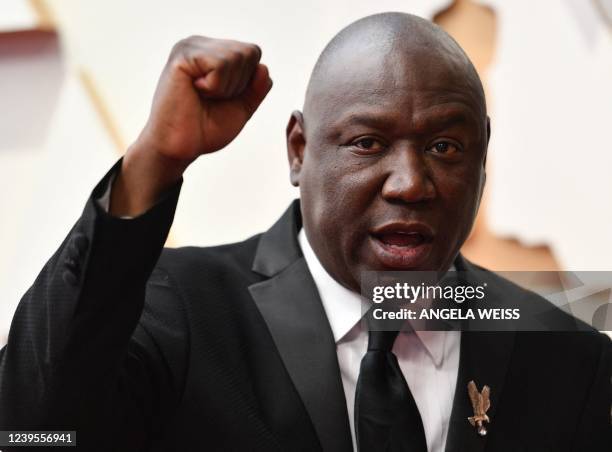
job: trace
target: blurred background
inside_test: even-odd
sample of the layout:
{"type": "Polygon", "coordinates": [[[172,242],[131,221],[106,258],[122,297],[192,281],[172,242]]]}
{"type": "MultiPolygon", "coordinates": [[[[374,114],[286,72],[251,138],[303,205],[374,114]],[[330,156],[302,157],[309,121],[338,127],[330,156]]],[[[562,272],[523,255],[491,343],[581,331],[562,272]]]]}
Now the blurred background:
{"type": "MultiPolygon", "coordinates": [[[[193,33],[259,43],[275,84],[273,90],[239,137],[226,150],[201,159],[187,172],[169,246],[208,245],[240,240],[268,228],[298,193],[289,183],[283,131],[292,110],[301,108],[308,76],[320,51],[332,36],[351,21],[379,11],[405,11],[434,20],[452,34],[472,58],[485,84],[493,130],[489,151],[486,194],[475,228],[463,251],[470,260],[495,270],[612,270],[612,140],[608,137],[612,124],[612,0],[395,0],[314,0],[307,2],[227,0],[216,2],[201,0],[154,1],[150,0],[3,0],[0,6],[0,181],[0,347],[5,343],[12,315],[20,298],[78,218],[92,188],[138,134],[146,120],[157,79],[174,42],[193,33]]],[[[612,302],[605,283],[600,295],[612,302]]]]}

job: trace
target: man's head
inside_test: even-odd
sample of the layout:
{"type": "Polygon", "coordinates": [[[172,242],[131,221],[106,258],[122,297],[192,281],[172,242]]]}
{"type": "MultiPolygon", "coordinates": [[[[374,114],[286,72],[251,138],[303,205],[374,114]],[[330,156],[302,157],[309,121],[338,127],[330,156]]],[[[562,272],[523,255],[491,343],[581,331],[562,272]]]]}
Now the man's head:
{"type": "Polygon", "coordinates": [[[287,127],[287,141],[292,183],[300,188],[303,223],[308,239],[325,269],[342,284],[357,291],[362,270],[447,270],[470,232],[479,205],[485,178],[485,163],[489,129],[483,89],[474,67],[457,43],[436,25],[415,16],[399,13],[385,13],[367,17],[353,23],[336,35],[321,54],[311,76],[302,113],[294,111],[287,127]]]}

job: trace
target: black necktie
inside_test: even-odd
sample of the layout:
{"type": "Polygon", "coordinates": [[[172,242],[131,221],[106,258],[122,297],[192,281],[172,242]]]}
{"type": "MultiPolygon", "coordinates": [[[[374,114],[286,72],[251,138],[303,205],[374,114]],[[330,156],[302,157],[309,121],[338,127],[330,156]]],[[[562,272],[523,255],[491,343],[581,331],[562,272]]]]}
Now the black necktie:
{"type": "Polygon", "coordinates": [[[427,448],[424,430],[418,409],[401,371],[396,357],[391,350],[399,331],[369,331],[368,350],[362,360],[357,384],[355,400],[355,425],[358,448],[359,452],[427,452],[427,448]]]}

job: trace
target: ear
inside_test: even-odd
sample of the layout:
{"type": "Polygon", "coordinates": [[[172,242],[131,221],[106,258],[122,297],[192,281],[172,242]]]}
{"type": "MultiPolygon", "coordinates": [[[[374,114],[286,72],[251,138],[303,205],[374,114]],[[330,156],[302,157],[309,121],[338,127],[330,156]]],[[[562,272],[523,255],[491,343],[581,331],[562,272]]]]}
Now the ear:
{"type": "Polygon", "coordinates": [[[306,142],[304,130],[304,122],[302,113],[296,110],[291,115],[286,129],[287,149],[290,172],[290,180],[292,185],[299,186],[299,177],[301,172],[306,142]]]}
{"type": "Polygon", "coordinates": [[[488,145],[490,140],[491,134],[491,129],[490,118],[491,117],[487,116],[486,121],[486,134],[487,134],[486,138],[486,142],[485,153],[483,161],[483,165],[486,169],[486,163],[488,151],[488,145]]]}
{"type": "Polygon", "coordinates": [[[477,211],[479,207],[484,193],[484,189],[486,184],[486,163],[488,151],[488,146],[491,134],[490,118],[487,115],[486,122],[486,143],[484,152],[483,165],[481,176],[479,193],[478,200],[477,211]]]}

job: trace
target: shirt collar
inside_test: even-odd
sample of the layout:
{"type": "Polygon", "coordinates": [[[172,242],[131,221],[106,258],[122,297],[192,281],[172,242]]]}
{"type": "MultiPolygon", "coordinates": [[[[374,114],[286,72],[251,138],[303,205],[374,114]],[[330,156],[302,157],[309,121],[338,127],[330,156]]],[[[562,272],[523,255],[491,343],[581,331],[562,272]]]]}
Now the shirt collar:
{"type": "Polygon", "coordinates": [[[346,288],[333,279],[321,264],[310,245],[303,228],[302,228],[298,235],[298,240],[307,264],[309,270],[313,278],[324,308],[333,333],[335,342],[338,343],[359,321],[367,310],[369,303],[361,295],[346,288]]]}
{"type": "MultiPolygon", "coordinates": [[[[307,238],[303,227],[298,234],[298,241],[310,272],[315,283],[330,325],[336,345],[342,340],[360,320],[369,306],[369,302],[359,294],[348,289],[341,285],[327,272],[318,259],[307,238]]],[[[442,363],[444,356],[446,332],[442,331],[415,331],[417,336],[434,362],[437,367],[442,363]]]]}

